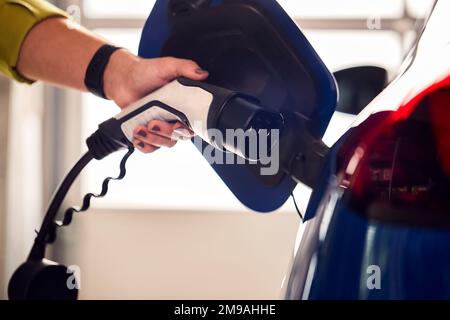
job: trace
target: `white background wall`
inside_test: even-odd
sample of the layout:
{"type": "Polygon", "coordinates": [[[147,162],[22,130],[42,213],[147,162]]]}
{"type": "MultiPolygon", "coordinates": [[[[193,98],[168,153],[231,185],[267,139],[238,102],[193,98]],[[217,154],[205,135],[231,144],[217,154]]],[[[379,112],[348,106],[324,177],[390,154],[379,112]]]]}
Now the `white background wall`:
{"type": "Polygon", "coordinates": [[[128,211],[110,213],[96,209],[86,214],[78,215],[72,228],[61,233],[66,253],[63,259],[67,264],[77,264],[81,270],[81,285],[80,298],[88,299],[280,299],[280,288],[292,256],[299,219],[296,213],[283,212],[266,215],[244,212],[162,212],[128,211]]]}
{"type": "Polygon", "coordinates": [[[39,228],[43,209],[42,194],[42,132],[44,104],[43,85],[37,84],[32,87],[11,82],[7,92],[3,92],[3,100],[0,95],[2,114],[1,123],[0,152],[3,163],[0,168],[0,173],[3,178],[0,185],[1,196],[0,201],[0,236],[1,260],[0,277],[3,281],[0,291],[0,298],[6,298],[6,287],[10,276],[17,266],[25,260],[34,239],[34,230],[39,228]]]}
{"type": "MultiPolygon", "coordinates": [[[[6,144],[0,150],[0,299],[5,297],[5,293],[3,292],[6,285],[5,272],[6,237],[6,198],[5,193],[7,180],[6,176],[7,154],[6,144]]],[[[9,81],[4,78],[0,78],[0,141],[5,141],[8,134],[8,128],[9,100],[9,81]]]]}

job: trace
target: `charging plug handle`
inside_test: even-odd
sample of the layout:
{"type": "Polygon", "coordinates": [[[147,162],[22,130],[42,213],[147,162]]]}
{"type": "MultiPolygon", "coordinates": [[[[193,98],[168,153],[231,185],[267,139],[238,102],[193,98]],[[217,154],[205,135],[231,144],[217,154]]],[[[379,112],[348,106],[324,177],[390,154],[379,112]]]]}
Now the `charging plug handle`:
{"type": "Polygon", "coordinates": [[[289,114],[284,114],[284,118],[285,124],[283,132],[280,139],[280,159],[282,168],[292,179],[298,183],[302,183],[312,188],[314,188],[317,183],[324,165],[325,159],[330,149],[323,142],[321,138],[313,135],[310,129],[311,124],[309,120],[296,113],[289,114]]]}

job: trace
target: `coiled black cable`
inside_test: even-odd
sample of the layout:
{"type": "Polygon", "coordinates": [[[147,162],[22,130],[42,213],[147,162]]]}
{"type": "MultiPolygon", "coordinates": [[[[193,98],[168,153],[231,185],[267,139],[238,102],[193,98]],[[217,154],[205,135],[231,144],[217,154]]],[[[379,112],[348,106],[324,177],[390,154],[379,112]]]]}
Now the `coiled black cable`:
{"type": "Polygon", "coordinates": [[[110,180],[122,180],[126,174],[126,163],[128,159],[135,150],[132,144],[119,141],[112,139],[101,130],[99,129],[87,139],[87,144],[89,149],[77,162],[66,176],[55,193],[48,208],[40,229],[37,233],[33,246],[27,260],[39,260],[44,258],[45,254],[46,244],[53,243],[56,239],[56,228],[66,226],[71,223],[74,213],[86,211],[89,208],[92,197],[97,198],[104,197],[107,193],[110,180]],[[102,189],[99,194],[89,193],[84,196],[81,208],[72,207],[66,210],[61,221],[55,220],[66,195],[75,180],[81,172],[92,159],[99,160],[116,151],[125,147],[128,148],[128,152],[125,154],[120,163],[120,173],[116,178],[109,177],[104,180],[102,184],[102,189]]]}
{"type": "Polygon", "coordinates": [[[83,198],[81,207],[74,207],[68,208],[65,212],[61,221],[55,221],[56,225],[60,227],[69,225],[71,223],[74,213],[79,213],[88,210],[90,206],[90,202],[92,198],[102,198],[107,194],[108,190],[108,186],[110,181],[120,181],[125,177],[126,173],[126,163],[129,157],[134,153],[134,147],[129,147],[128,152],[124,156],[121,161],[119,166],[120,170],[118,177],[108,177],[103,180],[101,192],[97,194],[93,193],[87,193],[83,198]]]}

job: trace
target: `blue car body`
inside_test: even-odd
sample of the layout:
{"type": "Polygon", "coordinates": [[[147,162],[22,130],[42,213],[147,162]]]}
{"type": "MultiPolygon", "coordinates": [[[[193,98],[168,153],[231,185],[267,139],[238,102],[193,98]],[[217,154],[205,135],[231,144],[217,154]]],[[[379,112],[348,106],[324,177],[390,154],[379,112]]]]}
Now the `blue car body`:
{"type": "MultiPolygon", "coordinates": [[[[357,131],[372,120],[368,130],[376,131],[377,117],[384,118],[383,112],[409,122],[411,115],[403,116],[401,111],[412,104],[419,105],[438,90],[443,90],[447,95],[440,108],[449,108],[450,66],[449,56],[450,46],[448,33],[450,5],[447,1],[438,1],[419,40],[406,60],[396,79],[361,113],[351,128],[331,149],[320,184],[314,189],[306,214],[306,225],[287,280],[285,299],[450,299],[450,230],[445,216],[450,216],[450,210],[445,206],[436,223],[430,224],[436,215],[431,207],[422,207],[414,203],[402,209],[403,220],[395,221],[396,212],[379,206],[377,216],[385,215],[383,219],[368,215],[366,211],[352,202],[352,194],[356,191],[350,186],[342,186],[342,173],[349,164],[349,160],[339,163],[339,153],[348,147],[353,151],[365,143],[357,131]]],[[[415,160],[413,151],[404,161],[396,163],[397,167],[407,166],[415,160]]],[[[364,199],[365,205],[377,199],[368,197],[364,199]]],[[[434,135],[427,143],[438,145],[434,135]]],[[[448,181],[446,174],[440,173],[442,179],[448,181]]],[[[361,179],[356,172],[352,180],[361,179]]],[[[450,200],[450,193],[447,200],[443,200],[447,204],[450,200]]]]}

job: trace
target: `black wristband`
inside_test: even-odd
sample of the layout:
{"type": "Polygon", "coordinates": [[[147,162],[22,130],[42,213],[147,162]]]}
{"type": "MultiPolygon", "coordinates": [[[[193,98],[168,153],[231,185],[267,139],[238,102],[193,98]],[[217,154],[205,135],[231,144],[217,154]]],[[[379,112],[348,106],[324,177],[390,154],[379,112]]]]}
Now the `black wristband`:
{"type": "Polygon", "coordinates": [[[100,97],[107,99],[104,92],[104,83],[103,78],[106,67],[112,54],[117,50],[121,48],[106,44],[98,49],[91,60],[87,68],[84,81],[86,88],[92,93],[100,97]]]}

